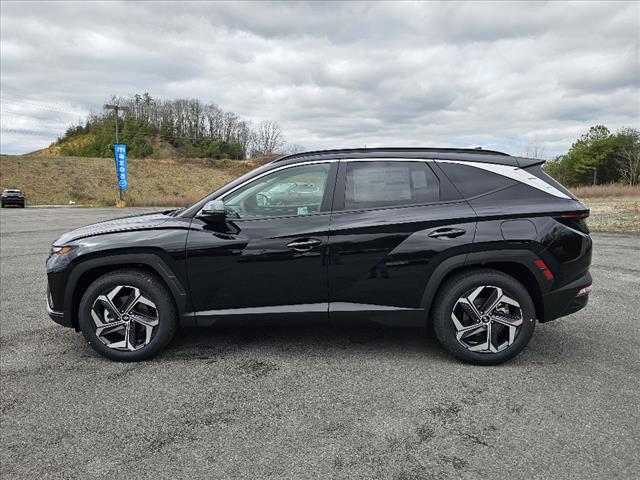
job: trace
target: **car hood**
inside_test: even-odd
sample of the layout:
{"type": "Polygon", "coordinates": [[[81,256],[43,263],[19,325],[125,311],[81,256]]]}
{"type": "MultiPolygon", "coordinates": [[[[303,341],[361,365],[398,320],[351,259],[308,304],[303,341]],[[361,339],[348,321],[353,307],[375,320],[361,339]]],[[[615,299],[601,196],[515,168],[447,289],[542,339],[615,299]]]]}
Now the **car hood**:
{"type": "Polygon", "coordinates": [[[72,241],[88,237],[99,235],[126,231],[145,230],[157,228],[166,222],[170,217],[163,212],[154,213],[130,216],[88,225],[68,232],[64,234],[55,241],[53,245],[63,245],[72,241]]]}

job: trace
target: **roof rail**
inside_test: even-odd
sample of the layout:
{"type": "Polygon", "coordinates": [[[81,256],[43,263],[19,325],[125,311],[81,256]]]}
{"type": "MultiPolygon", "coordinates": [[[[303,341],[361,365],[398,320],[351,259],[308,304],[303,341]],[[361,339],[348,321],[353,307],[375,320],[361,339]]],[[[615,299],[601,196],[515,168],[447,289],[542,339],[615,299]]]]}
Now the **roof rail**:
{"type": "Polygon", "coordinates": [[[485,150],[481,148],[445,148],[423,147],[393,147],[389,148],[379,147],[374,148],[365,148],[337,149],[310,151],[286,155],[275,160],[275,162],[301,157],[332,154],[372,153],[373,154],[382,152],[397,153],[419,153],[423,152],[428,153],[462,153],[467,154],[490,155],[511,156],[507,153],[491,150],[485,150]]]}

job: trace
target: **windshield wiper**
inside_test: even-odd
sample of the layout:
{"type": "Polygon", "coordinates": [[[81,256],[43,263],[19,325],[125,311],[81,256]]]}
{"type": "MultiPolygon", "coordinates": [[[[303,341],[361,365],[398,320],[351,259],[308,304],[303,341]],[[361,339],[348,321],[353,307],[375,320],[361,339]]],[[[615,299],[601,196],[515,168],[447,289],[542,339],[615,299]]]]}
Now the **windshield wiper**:
{"type": "Polygon", "coordinates": [[[163,212],[162,213],[169,216],[175,216],[179,213],[185,209],[185,207],[180,207],[172,210],[168,210],[163,212]]]}

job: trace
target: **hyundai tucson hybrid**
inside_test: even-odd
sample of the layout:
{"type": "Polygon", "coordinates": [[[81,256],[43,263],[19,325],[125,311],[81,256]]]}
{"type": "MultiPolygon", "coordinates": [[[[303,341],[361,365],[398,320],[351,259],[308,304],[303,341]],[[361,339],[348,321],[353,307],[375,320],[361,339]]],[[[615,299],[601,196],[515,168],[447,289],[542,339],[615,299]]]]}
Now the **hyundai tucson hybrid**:
{"type": "Polygon", "coordinates": [[[542,160],[515,157],[487,150],[420,148],[385,148],[309,152],[282,157],[229,183],[188,208],[134,216],[94,224],[65,233],[53,243],[47,262],[48,284],[48,313],[54,321],[81,332],[96,352],[116,361],[139,361],[160,353],[181,326],[258,325],[288,322],[342,325],[352,320],[366,320],[394,327],[429,326],[445,349],[459,359],[476,364],[499,364],[517,355],[529,342],[537,322],[548,322],[585,308],[591,287],[590,268],[592,244],[585,220],[589,210],[572,194],[542,171],[542,160]]]}

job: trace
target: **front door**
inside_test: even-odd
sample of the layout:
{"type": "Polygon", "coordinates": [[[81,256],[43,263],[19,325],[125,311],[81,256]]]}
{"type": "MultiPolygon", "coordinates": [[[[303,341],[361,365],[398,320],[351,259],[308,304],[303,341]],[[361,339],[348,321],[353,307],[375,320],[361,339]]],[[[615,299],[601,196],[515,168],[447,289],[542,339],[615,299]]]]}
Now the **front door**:
{"type": "Polygon", "coordinates": [[[247,321],[266,321],[285,313],[290,321],[327,321],[328,298],[326,249],[330,216],[330,207],[337,166],[335,162],[319,162],[282,167],[256,178],[224,195],[227,225],[212,225],[197,217],[193,220],[187,241],[187,263],[190,289],[197,322],[201,325],[247,321]]]}

